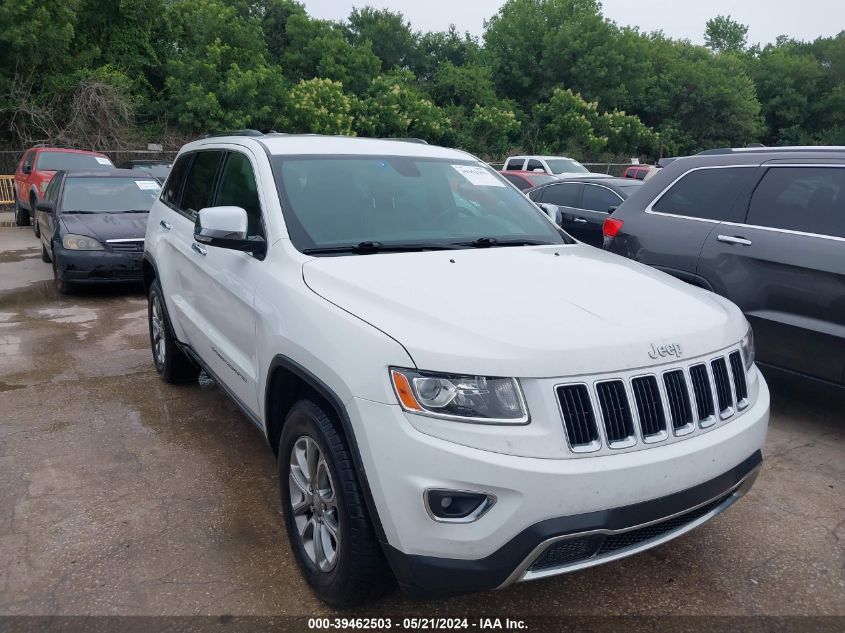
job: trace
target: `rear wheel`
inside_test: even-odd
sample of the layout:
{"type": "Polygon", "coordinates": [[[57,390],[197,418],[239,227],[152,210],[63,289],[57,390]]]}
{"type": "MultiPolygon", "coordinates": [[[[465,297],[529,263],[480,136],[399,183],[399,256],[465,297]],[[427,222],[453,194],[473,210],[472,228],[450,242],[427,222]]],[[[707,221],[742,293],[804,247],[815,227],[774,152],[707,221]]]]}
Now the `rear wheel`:
{"type": "Polygon", "coordinates": [[[279,455],[280,486],[287,533],[299,567],[308,583],[320,599],[336,607],[353,607],[376,599],[393,587],[394,581],[375,534],[350,454],[335,425],[334,418],[316,402],[307,399],[296,402],[287,416],[280,440],[279,455]]]}
{"type": "Polygon", "coordinates": [[[30,216],[28,211],[21,206],[19,202],[16,202],[15,215],[15,224],[18,226],[28,226],[30,222],[30,216]]]}
{"type": "Polygon", "coordinates": [[[168,317],[165,311],[162,291],[158,280],[154,280],[150,288],[148,300],[148,319],[151,348],[156,371],[168,383],[188,383],[197,381],[200,369],[178,346],[172,332],[168,317]]]}
{"type": "Polygon", "coordinates": [[[50,263],[51,260],[50,255],[43,243],[42,241],[41,244],[41,257],[42,261],[46,263],[50,263]]]}

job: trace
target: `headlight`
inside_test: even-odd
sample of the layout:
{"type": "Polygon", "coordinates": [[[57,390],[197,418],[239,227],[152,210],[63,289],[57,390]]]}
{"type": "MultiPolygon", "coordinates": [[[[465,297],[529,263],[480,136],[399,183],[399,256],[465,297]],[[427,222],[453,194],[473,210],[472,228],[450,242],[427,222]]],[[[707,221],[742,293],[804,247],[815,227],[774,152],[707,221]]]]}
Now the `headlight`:
{"type": "Polygon", "coordinates": [[[741,347],[745,365],[746,371],[750,370],[755,360],[755,349],[752,327],[749,324],[747,332],[741,341],[741,347]]]}
{"type": "Polygon", "coordinates": [[[468,422],[495,424],[522,424],[528,422],[528,412],[518,381],[513,378],[505,378],[444,374],[396,368],[391,368],[391,380],[400,403],[405,410],[413,413],[468,422]]]}
{"type": "Polygon", "coordinates": [[[83,250],[88,251],[103,250],[103,246],[100,242],[93,238],[86,236],[71,234],[67,234],[63,236],[62,241],[64,248],[71,250],[83,250]]]}

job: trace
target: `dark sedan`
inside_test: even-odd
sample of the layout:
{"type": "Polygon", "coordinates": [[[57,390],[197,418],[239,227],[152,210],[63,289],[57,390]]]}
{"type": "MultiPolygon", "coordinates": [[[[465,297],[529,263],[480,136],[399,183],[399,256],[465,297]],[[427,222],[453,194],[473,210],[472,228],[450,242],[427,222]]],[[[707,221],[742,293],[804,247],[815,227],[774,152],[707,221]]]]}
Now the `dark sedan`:
{"type": "Polygon", "coordinates": [[[524,192],[535,202],[556,205],[560,212],[560,223],[562,228],[575,238],[590,245],[601,247],[603,242],[602,226],[605,219],[635,191],[643,185],[642,181],[630,179],[602,177],[598,178],[580,178],[576,180],[566,180],[538,186],[524,192]]]}
{"type": "Polygon", "coordinates": [[[80,283],[140,281],[141,277],[141,265],[148,212],[160,191],[160,183],[148,174],[130,170],[114,169],[102,171],[70,172],[60,171],[55,174],[46,190],[43,201],[37,205],[37,216],[41,231],[42,260],[53,264],[55,282],[60,293],[69,293],[80,283]]]}

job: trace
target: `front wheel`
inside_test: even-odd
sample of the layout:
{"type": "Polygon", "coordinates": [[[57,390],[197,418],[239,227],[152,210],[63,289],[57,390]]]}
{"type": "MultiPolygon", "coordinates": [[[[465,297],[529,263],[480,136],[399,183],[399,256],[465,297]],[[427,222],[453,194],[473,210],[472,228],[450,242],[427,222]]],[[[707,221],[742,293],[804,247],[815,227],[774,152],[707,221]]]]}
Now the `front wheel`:
{"type": "Polygon", "coordinates": [[[16,203],[15,214],[15,224],[18,226],[28,226],[30,223],[30,216],[29,212],[20,205],[20,203],[16,203]]]}
{"type": "MultiPolygon", "coordinates": [[[[73,294],[76,287],[66,280],[60,268],[55,249],[53,249],[52,256],[51,258],[55,284],[59,293],[64,295],[73,294]]],[[[42,259],[45,257],[42,253],[42,259]]]]}
{"type": "Polygon", "coordinates": [[[197,381],[200,369],[178,346],[164,308],[165,304],[160,284],[156,279],[150,287],[148,302],[148,319],[151,348],[156,371],[167,383],[188,383],[197,381]]]}
{"type": "Polygon", "coordinates": [[[376,599],[392,588],[394,581],[373,529],[350,454],[330,415],[316,401],[302,400],[293,405],[284,424],[279,449],[279,467],[281,495],[287,533],[299,567],[308,583],[320,599],[336,607],[353,607],[376,599]]]}

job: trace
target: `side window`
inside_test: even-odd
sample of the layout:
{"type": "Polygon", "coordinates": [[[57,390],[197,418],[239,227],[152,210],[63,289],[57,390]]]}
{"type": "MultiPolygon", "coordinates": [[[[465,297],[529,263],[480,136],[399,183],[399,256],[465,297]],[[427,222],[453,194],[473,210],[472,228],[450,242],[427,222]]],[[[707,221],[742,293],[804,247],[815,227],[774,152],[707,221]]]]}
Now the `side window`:
{"type": "Polygon", "coordinates": [[[578,208],[578,201],[582,185],[579,183],[565,183],[548,186],[544,189],[544,193],[542,199],[543,202],[550,203],[561,206],[578,208]]]}
{"type": "Polygon", "coordinates": [[[58,197],[58,193],[60,186],[60,181],[63,179],[59,176],[55,175],[51,179],[49,184],[45,192],[45,200],[52,203],[56,204],[58,197]]]}
{"type": "Polygon", "coordinates": [[[688,172],[652,205],[653,210],[658,212],[719,221],[736,219],[731,216],[732,206],[742,186],[754,176],[756,170],[752,168],[730,167],[732,168],[705,168],[688,172]]]}
{"type": "Polygon", "coordinates": [[[231,152],[228,156],[221,175],[215,206],[237,206],[246,210],[248,218],[248,236],[264,235],[261,218],[262,216],[255,176],[249,160],[243,153],[231,152]]]}
{"type": "Polygon", "coordinates": [[[504,178],[521,190],[525,190],[531,186],[529,182],[525,179],[520,176],[515,175],[511,174],[501,174],[504,178]]]}
{"type": "Polygon", "coordinates": [[[619,206],[622,201],[621,197],[614,192],[604,187],[590,184],[584,184],[582,200],[580,204],[580,208],[593,211],[608,213],[611,206],[619,206]]]}
{"type": "Polygon", "coordinates": [[[845,169],[833,167],[772,167],[766,174],[756,189],[750,204],[747,219],[747,224],[841,237],[845,237],[845,169]]]}
{"type": "Polygon", "coordinates": [[[174,208],[179,209],[182,187],[187,170],[193,158],[194,154],[182,154],[175,163],[166,181],[166,184],[161,195],[162,201],[174,208]]]}
{"type": "Polygon", "coordinates": [[[534,159],[530,159],[527,164],[526,171],[532,171],[536,169],[540,169],[541,171],[545,173],[545,169],[540,161],[534,159]]]}
{"type": "Polygon", "coordinates": [[[515,170],[517,171],[522,170],[524,163],[524,159],[510,159],[507,163],[505,167],[505,171],[511,171],[515,170]]]}
{"type": "Polygon", "coordinates": [[[181,210],[193,214],[204,208],[211,206],[217,172],[223,155],[223,151],[199,151],[196,155],[186,178],[180,206],[181,210]]]}
{"type": "Polygon", "coordinates": [[[29,150],[24,156],[22,164],[22,168],[32,167],[33,158],[35,153],[34,150],[29,150]]]}

